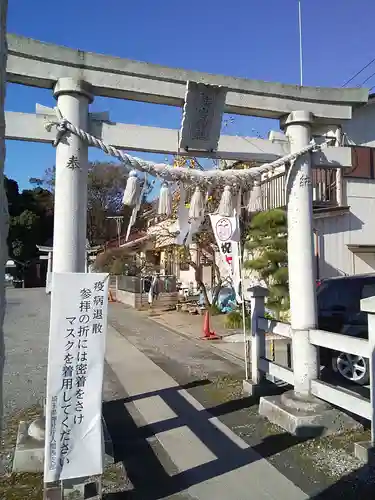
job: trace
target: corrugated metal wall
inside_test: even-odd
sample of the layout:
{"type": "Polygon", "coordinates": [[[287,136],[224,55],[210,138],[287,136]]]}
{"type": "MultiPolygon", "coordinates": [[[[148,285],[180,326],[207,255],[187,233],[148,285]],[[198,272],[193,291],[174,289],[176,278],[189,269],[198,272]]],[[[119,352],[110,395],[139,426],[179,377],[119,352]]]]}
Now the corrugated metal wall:
{"type": "Polygon", "coordinates": [[[319,279],[326,278],[353,273],[352,264],[352,253],[347,248],[349,233],[348,233],[350,225],[349,221],[350,214],[345,215],[323,218],[318,219],[314,221],[314,227],[317,232],[318,249],[319,259],[319,279]]]}

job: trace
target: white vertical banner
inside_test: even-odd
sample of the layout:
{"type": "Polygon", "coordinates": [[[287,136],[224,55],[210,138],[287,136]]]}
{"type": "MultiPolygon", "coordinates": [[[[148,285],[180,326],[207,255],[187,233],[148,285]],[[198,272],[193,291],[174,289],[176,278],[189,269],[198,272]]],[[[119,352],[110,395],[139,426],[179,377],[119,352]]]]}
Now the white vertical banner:
{"type": "Polygon", "coordinates": [[[239,247],[240,235],[239,220],[238,216],[228,217],[223,217],[219,215],[210,215],[212,227],[222,260],[227,266],[229,274],[232,280],[237,300],[241,302],[241,297],[239,293],[239,289],[241,281],[240,258],[240,251],[239,247]]]}
{"type": "Polygon", "coordinates": [[[54,273],[51,302],[47,384],[44,483],[102,474],[103,468],[102,413],[102,393],[108,301],[108,274],[100,273],[54,273]]]}

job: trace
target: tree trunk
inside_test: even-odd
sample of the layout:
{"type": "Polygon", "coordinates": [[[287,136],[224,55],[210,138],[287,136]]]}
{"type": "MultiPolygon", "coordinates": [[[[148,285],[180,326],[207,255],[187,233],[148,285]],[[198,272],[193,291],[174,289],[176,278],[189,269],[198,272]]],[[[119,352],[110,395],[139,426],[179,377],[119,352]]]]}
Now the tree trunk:
{"type": "Polygon", "coordinates": [[[215,293],[213,294],[212,305],[216,305],[218,299],[222,284],[221,273],[220,275],[220,270],[214,259],[213,260],[213,264],[215,271],[217,282],[215,288],[215,293]]]}
{"type": "Polygon", "coordinates": [[[5,357],[4,335],[3,326],[5,311],[5,267],[8,255],[7,241],[8,229],[8,205],[4,185],[5,142],[5,126],[4,105],[6,85],[7,42],[6,35],[6,25],[8,0],[1,0],[0,3],[0,375],[1,379],[0,384],[0,429],[2,428],[3,414],[3,376],[5,357]]]}
{"type": "Polygon", "coordinates": [[[193,261],[192,260],[188,260],[188,264],[195,270],[195,279],[200,290],[202,291],[206,307],[208,308],[212,305],[211,304],[208,297],[207,290],[202,280],[202,267],[200,264],[198,265],[193,261]]]}
{"type": "Polygon", "coordinates": [[[199,284],[200,290],[202,291],[206,307],[208,308],[212,305],[211,304],[208,297],[207,290],[203,282],[201,281],[199,284]]]}

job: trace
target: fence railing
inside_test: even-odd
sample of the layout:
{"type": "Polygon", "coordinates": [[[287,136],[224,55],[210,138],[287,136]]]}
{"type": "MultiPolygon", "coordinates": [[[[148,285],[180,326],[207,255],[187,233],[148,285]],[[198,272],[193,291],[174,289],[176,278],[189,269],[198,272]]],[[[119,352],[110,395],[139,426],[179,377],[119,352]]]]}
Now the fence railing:
{"type": "Polygon", "coordinates": [[[262,206],[263,210],[270,210],[274,208],[277,208],[286,206],[286,201],[285,182],[286,176],[285,172],[283,172],[267,179],[262,181],[261,185],[262,199],[262,206]]]}
{"type": "MultiPolygon", "coordinates": [[[[312,172],[312,180],[313,200],[316,204],[331,205],[336,205],[338,201],[337,190],[337,169],[321,168],[314,168],[312,172]]],[[[286,188],[286,173],[283,172],[262,181],[261,185],[263,210],[269,210],[275,208],[283,207],[287,205],[285,186],[286,188]]]]}
{"type": "MultiPolygon", "coordinates": [[[[291,367],[285,367],[267,358],[266,357],[264,348],[264,356],[260,356],[258,361],[259,369],[263,374],[267,374],[274,378],[282,380],[293,386],[294,380],[294,375],[291,367]]],[[[278,335],[285,338],[292,338],[292,330],[290,325],[261,317],[259,317],[257,321],[257,328],[259,331],[260,335],[264,336],[264,344],[265,342],[265,332],[278,335]]]]}
{"type": "MultiPolygon", "coordinates": [[[[311,393],[315,396],[343,409],[349,411],[367,419],[372,420],[372,406],[370,401],[358,395],[350,393],[340,388],[334,387],[329,384],[317,379],[311,382],[311,393]]],[[[309,330],[309,337],[310,343],[318,347],[322,347],[350,354],[362,356],[369,359],[370,357],[370,350],[369,341],[340,334],[319,330],[309,330]]]]}
{"type": "MultiPolygon", "coordinates": [[[[344,410],[362,417],[371,421],[371,441],[375,444],[375,364],[373,358],[375,358],[375,297],[361,300],[361,310],[368,314],[368,340],[316,329],[310,329],[309,334],[309,340],[312,345],[336,351],[366,357],[370,363],[370,400],[343,387],[334,386],[317,378],[311,381],[311,394],[316,397],[344,410]]],[[[272,333],[286,339],[293,339],[293,331],[290,325],[264,318],[264,303],[266,293],[261,291],[259,286],[250,289],[252,322],[251,329],[252,336],[251,361],[251,373],[252,383],[258,384],[267,376],[281,380],[292,386],[296,385],[292,363],[290,367],[283,366],[271,360],[266,357],[266,334],[272,333]]]]}

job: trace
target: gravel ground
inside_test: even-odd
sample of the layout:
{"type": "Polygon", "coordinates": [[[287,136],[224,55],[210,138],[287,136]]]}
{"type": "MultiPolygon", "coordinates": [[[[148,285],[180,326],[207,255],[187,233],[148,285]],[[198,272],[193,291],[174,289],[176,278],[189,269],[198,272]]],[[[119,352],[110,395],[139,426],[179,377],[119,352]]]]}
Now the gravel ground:
{"type": "MultiPolygon", "coordinates": [[[[16,439],[19,421],[22,420],[31,421],[38,417],[42,414],[42,408],[37,405],[32,405],[16,411],[7,416],[6,430],[2,437],[0,452],[0,500],[20,500],[26,498],[29,500],[43,500],[43,479],[41,474],[11,474],[14,447],[16,439]]],[[[122,494],[131,490],[132,486],[127,476],[124,472],[123,464],[120,462],[114,464],[112,459],[107,454],[104,472],[102,478],[103,493],[111,498],[117,498],[117,494],[122,494]]],[[[125,397],[122,387],[108,365],[105,365],[104,384],[103,391],[104,407],[108,402],[125,397]]]]}
{"type": "Polygon", "coordinates": [[[43,288],[37,289],[18,289],[8,288],[6,296],[7,300],[6,314],[4,325],[6,353],[6,358],[4,376],[4,393],[5,419],[20,410],[36,404],[43,404],[46,384],[48,344],[49,316],[50,299],[43,288]]]}
{"type": "MultiPolygon", "coordinates": [[[[35,405],[42,406],[45,397],[48,351],[49,313],[50,299],[43,289],[7,289],[7,307],[4,326],[6,350],[6,360],[4,374],[4,394],[5,420],[17,413],[35,405]]],[[[103,397],[105,401],[122,397],[122,387],[114,377],[113,373],[106,367],[105,372],[103,397]]]]}

